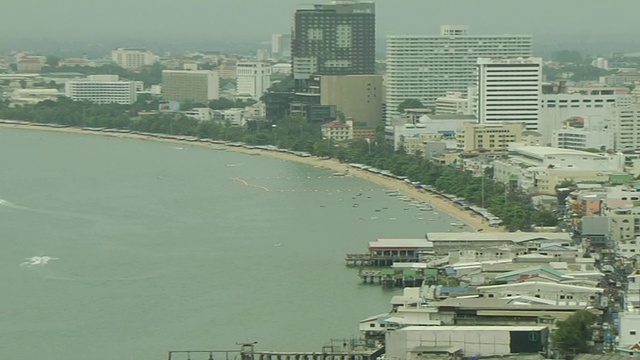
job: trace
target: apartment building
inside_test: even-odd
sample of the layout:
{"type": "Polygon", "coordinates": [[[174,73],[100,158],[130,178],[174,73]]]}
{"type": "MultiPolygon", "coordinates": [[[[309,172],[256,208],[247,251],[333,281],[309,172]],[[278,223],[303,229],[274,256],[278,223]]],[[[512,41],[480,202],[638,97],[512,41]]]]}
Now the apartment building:
{"type": "Polygon", "coordinates": [[[132,81],[121,81],[117,75],[92,75],[85,79],[67,81],[65,85],[65,95],[75,101],[87,101],[99,104],[107,104],[111,103],[124,104],[131,104],[135,102],[137,98],[136,91],[136,82],[132,81]]]}
{"type": "Polygon", "coordinates": [[[396,35],[387,37],[387,66],[386,70],[387,102],[387,124],[395,116],[398,105],[408,99],[418,99],[426,106],[434,106],[437,98],[444,96],[449,92],[462,92],[466,97],[468,87],[477,83],[477,59],[484,57],[528,57],[532,55],[532,37],[528,35],[471,35],[467,26],[453,25],[441,26],[440,35],[396,35]]]}
{"type": "Polygon", "coordinates": [[[196,71],[174,70],[162,70],[162,86],[161,95],[164,100],[173,100],[181,102],[189,100],[198,103],[207,104],[209,100],[219,99],[219,77],[217,71],[210,71],[204,70],[196,71]]]}

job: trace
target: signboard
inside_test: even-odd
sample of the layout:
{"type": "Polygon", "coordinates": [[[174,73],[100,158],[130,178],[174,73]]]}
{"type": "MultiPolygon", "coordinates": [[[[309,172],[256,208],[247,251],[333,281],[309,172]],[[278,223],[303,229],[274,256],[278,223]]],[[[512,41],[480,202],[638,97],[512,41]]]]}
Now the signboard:
{"type": "Polygon", "coordinates": [[[159,104],[159,112],[179,112],[180,110],[180,106],[178,101],[161,101],[159,104]]]}

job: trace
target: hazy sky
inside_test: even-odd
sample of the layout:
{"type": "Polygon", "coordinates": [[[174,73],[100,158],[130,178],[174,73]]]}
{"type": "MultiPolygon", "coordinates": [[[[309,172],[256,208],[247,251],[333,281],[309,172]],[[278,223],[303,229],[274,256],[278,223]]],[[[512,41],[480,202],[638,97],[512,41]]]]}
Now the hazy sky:
{"type": "MultiPolygon", "coordinates": [[[[254,39],[259,38],[269,39],[271,33],[289,32],[293,11],[305,4],[329,2],[308,0],[71,0],[22,0],[3,2],[1,9],[0,40],[38,39],[67,40],[101,40],[126,39],[179,41],[186,40],[254,39]]],[[[640,11],[640,0],[438,0],[376,0],[377,12],[378,34],[382,36],[390,34],[437,34],[440,24],[469,24],[473,33],[518,33],[550,38],[555,34],[602,38],[601,34],[615,34],[632,39],[636,37],[639,26],[637,15],[640,11]]]]}

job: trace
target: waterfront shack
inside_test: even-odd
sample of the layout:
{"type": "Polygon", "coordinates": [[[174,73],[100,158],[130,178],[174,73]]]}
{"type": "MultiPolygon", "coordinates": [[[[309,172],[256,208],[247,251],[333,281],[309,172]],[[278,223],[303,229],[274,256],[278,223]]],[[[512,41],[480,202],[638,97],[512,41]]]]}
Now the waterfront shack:
{"type": "Polygon", "coordinates": [[[397,262],[413,263],[419,261],[421,255],[433,252],[433,243],[427,239],[419,238],[417,239],[378,239],[368,243],[368,254],[347,254],[346,260],[348,266],[369,266],[373,267],[384,266],[390,266],[397,262]]]}

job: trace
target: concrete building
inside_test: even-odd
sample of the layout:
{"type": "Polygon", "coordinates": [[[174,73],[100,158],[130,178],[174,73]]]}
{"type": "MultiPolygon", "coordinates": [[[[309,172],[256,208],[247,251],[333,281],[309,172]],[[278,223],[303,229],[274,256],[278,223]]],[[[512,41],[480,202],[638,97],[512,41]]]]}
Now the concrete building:
{"type": "Polygon", "coordinates": [[[555,186],[565,180],[582,181],[598,181],[603,182],[608,181],[610,174],[624,172],[624,155],[620,153],[616,154],[596,154],[583,151],[568,149],[563,149],[541,146],[516,146],[512,145],[509,150],[509,158],[494,161],[494,180],[516,186],[525,191],[543,194],[555,195],[555,186]]]}
{"type": "Polygon", "coordinates": [[[320,78],[320,100],[322,105],[335,105],[337,110],[341,112],[347,118],[351,118],[356,122],[366,124],[366,126],[374,128],[382,123],[383,99],[384,94],[382,81],[382,77],[378,75],[345,75],[341,76],[329,75],[322,75],[320,78]]]}
{"type": "Polygon", "coordinates": [[[632,96],[616,88],[604,87],[571,88],[564,92],[551,94],[544,94],[540,96],[538,130],[542,135],[543,144],[552,144],[553,131],[562,129],[566,120],[571,118],[578,117],[585,119],[591,129],[598,130],[602,129],[614,120],[618,116],[616,109],[630,106],[632,102],[632,96]]]}
{"type": "Polygon", "coordinates": [[[640,71],[624,71],[618,73],[601,77],[600,82],[607,85],[612,86],[620,86],[631,85],[640,83],[640,71]]]}
{"type": "Polygon", "coordinates": [[[423,359],[431,354],[440,353],[450,358],[463,356],[465,358],[478,355],[485,356],[500,356],[523,353],[540,353],[546,350],[549,332],[547,326],[532,325],[528,326],[410,326],[387,332],[385,339],[386,351],[385,358],[393,359],[416,360],[423,359]]]}
{"type": "Polygon", "coordinates": [[[291,75],[292,73],[292,67],[290,63],[277,63],[279,64],[274,64],[272,67],[272,74],[276,74],[291,75]]]}
{"type": "Polygon", "coordinates": [[[221,79],[228,80],[236,80],[236,74],[237,76],[236,67],[236,62],[233,60],[227,60],[220,64],[220,65],[217,70],[221,79]]]}
{"type": "Polygon", "coordinates": [[[152,65],[159,59],[152,52],[142,49],[116,48],[118,49],[112,50],[111,56],[113,61],[119,66],[132,71],[138,71],[144,66],[152,65]]]}
{"type": "Polygon", "coordinates": [[[137,98],[136,91],[136,83],[133,81],[121,81],[117,75],[90,75],[87,79],[67,81],[65,85],[65,95],[75,101],[88,101],[100,104],[116,103],[121,104],[131,104],[135,102],[137,98]]]}
{"type": "Polygon", "coordinates": [[[591,63],[592,66],[605,70],[608,70],[609,68],[608,61],[606,58],[600,57],[596,57],[591,63]]]}
{"type": "Polygon", "coordinates": [[[580,150],[594,149],[603,150],[607,150],[614,149],[614,134],[613,129],[608,128],[604,130],[593,130],[570,128],[563,128],[565,129],[555,130],[553,134],[551,146],[553,147],[580,150]]]}
{"type": "Polygon", "coordinates": [[[196,71],[168,70],[162,70],[162,98],[165,100],[185,101],[189,100],[197,103],[206,104],[211,100],[219,99],[219,77],[217,71],[208,71],[204,70],[196,71]]]}
{"type": "Polygon", "coordinates": [[[521,142],[522,134],[526,129],[525,123],[485,124],[464,123],[458,131],[456,135],[458,149],[462,151],[469,152],[480,151],[492,153],[507,153],[509,143],[521,142]]]}
{"type": "Polygon", "coordinates": [[[509,58],[503,57],[495,57],[491,58],[477,58],[479,76],[478,93],[478,117],[480,123],[488,124],[505,122],[525,123],[528,130],[538,130],[539,98],[541,94],[542,66],[542,58],[530,57],[509,58]]]}
{"type": "Polygon", "coordinates": [[[208,108],[194,108],[183,112],[183,114],[187,116],[201,121],[206,121],[211,120],[215,117],[214,116],[213,110],[207,107],[208,108]]]}
{"type": "Polygon", "coordinates": [[[441,26],[440,34],[435,36],[415,35],[387,36],[386,98],[387,108],[387,123],[391,123],[399,104],[408,99],[418,99],[426,106],[434,106],[437,98],[445,96],[449,92],[462,92],[465,98],[469,86],[477,83],[477,59],[481,57],[529,57],[532,53],[531,36],[525,35],[470,35],[467,26],[455,26],[441,26]]]}
{"type": "Polygon", "coordinates": [[[291,56],[291,34],[273,34],[271,44],[271,52],[273,58],[278,59],[287,58],[291,56]]]}
{"type": "Polygon", "coordinates": [[[293,73],[299,89],[304,87],[304,82],[314,74],[327,75],[334,75],[375,74],[375,4],[371,2],[362,2],[358,0],[335,0],[330,4],[316,4],[310,9],[300,9],[295,12],[293,28],[291,34],[293,73]]]}
{"type": "Polygon", "coordinates": [[[333,122],[326,123],[321,126],[321,131],[323,139],[328,139],[338,141],[338,142],[353,139],[353,121],[347,121],[347,123],[343,123],[332,121],[333,122]]]}
{"type": "Polygon", "coordinates": [[[259,100],[262,95],[267,91],[271,84],[270,78],[272,69],[269,64],[261,62],[238,62],[236,65],[236,96],[240,99],[250,99],[259,100]]]}
{"type": "Polygon", "coordinates": [[[437,98],[435,102],[435,114],[438,115],[453,114],[457,114],[466,115],[471,114],[472,108],[471,101],[469,97],[464,97],[462,92],[447,92],[445,96],[437,98]]]}
{"type": "Polygon", "coordinates": [[[619,107],[614,110],[613,126],[614,140],[614,149],[617,151],[634,151],[640,149],[640,104],[635,104],[625,107],[619,107]]]}
{"type": "Polygon", "coordinates": [[[45,63],[40,56],[25,56],[17,59],[17,73],[39,73],[42,69],[45,63]]]}

